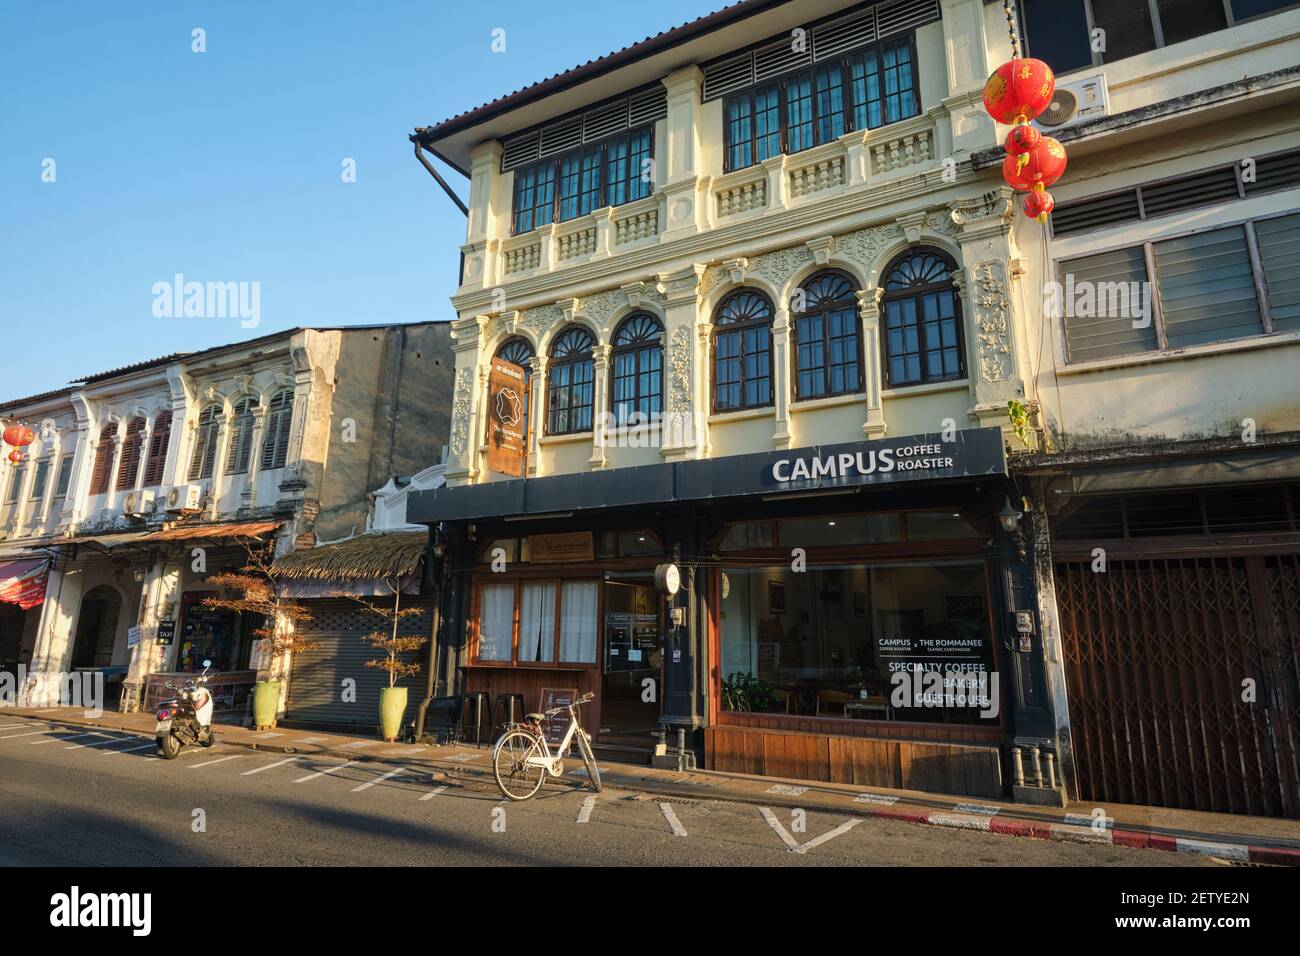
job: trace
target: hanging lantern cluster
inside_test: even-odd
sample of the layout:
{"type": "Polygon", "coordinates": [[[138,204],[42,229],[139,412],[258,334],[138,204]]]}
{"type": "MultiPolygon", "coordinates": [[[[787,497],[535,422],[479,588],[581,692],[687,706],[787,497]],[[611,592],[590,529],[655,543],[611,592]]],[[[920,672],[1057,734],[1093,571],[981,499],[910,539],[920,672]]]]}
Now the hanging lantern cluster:
{"type": "Polygon", "coordinates": [[[22,424],[14,424],[5,429],[3,433],[3,441],[14,449],[8,455],[9,461],[15,464],[20,463],[25,457],[22,449],[34,442],[35,435],[32,429],[22,424]]]}
{"type": "Polygon", "coordinates": [[[1011,38],[1012,59],[998,67],[989,77],[984,87],[983,102],[986,111],[997,123],[1013,126],[1004,143],[1006,154],[1002,167],[1003,179],[1015,190],[1028,193],[1023,206],[1026,215],[1045,223],[1054,206],[1054,201],[1047,189],[1064,174],[1067,162],[1065,148],[1054,138],[1045,135],[1028,123],[1043,112],[1052,101],[1055,81],[1053,71],[1041,60],[1022,57],[1013,11],[1009,2],[1004,4],[1011,38]]]}

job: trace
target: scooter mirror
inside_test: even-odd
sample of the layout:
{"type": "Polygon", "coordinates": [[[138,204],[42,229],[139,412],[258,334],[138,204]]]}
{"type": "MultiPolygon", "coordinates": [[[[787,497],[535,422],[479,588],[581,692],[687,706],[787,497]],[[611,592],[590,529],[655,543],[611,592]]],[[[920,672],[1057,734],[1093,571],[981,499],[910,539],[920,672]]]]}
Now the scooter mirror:
{"type": "Polygon", "coordinates": [[[205,669],[211,667],[211,661],[206,659],[203,661],[203,665],[205,669]]]}

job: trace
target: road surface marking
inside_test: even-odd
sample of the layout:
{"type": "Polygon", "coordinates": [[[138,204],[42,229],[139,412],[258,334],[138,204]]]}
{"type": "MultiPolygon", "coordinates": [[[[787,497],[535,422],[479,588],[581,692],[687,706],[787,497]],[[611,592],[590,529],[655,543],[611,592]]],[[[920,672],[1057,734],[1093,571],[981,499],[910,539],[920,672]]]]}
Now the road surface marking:
{"type": "Polygon", "coordinates": [[[998,806],[967,803],[959,803],[953,807],[953,812],[957,813],[972,814],[982,814],[991,816],[999,813],[1002,808],[998,806]]]}
{"type": "Polygon", "coordinates": [[[25,721],[20,723],[7,725],[0,727],[0,730],[7,730],[25,727],[30,727],[34,725],[34,722],[25,721]]]}
{"type": "Polygon", "coordinates": [[[247,771],[241,773],[241,775],[251,775],[255,774],[294,762],[300,758],[295,756],[247,771]]]}
{"type": "Polygon", "coordinates": [[[446,758],[448,761],[461,762],[468,762],[479,759],[483,754],[474,751],[473,753],[460,753],[452,755],[446,758]]]}
{"type": "Polygon", "coordinates": [[[231,760],[240,758],[243,754],[235,754],[192,765],[192,769],[196,769],[221,763],[231,760]]]}
{"type": "Polygon", "coordinates": [[[895,796],[870,793],[863,793],[854,798],[854,802],[882,805],[892,805],[898,802],[899,797],[895,796]]]}
{"type": "Polygon", "coordinates": [[[333,773],[356,762],[354,761],[348,761],[334,766],[305,776],[294,780],[293,783],[303,783],[322,776],[333,773]]]}
{"type": "Polygon", "coordinates": [[[448,787],[444,785],[435,788],[428,793],[420,797],[420,801],[426,801],[446,791],[448,787]]]}
{"type": "Polygon", "coordinates": [[[98,735],[92,732],[60,737],[52,737],[48,740],[36,742],[30,742],[30,745],[39,745],[60,742],[64,742],[98,735]]]}
{"type": "Polygon", "coordinates": [[[109,750],[103,752],[105,753],[128,753],[150,748],[156,748],[156,742],[150,742],[133,747],[120,750],[109,750]]]}
{"type": "Polygon", "coordinates": [[[15,739],[21,737],[43,734],[48,732],[48,728],[44,728],[40,730],[27,732],[22,734],[8,735],[4,737],[0,737],[0,740],[15,739]]]}
{"type": "Polygon", "coordinates": [[[308,736],[310,737],[301,738],[294,741],[294,743],[304,744],[311,743],[320,743],[325,738],[308,736]]]}
{"type": "Polygon", "coordinates": [[[390,778],[405,772],[406,768],[399,767],[374,779],[353,788],[351,792],[360,792],[369,789],[369,788],[390,778]]]}
{"type": "Polygon", "coordinates": [[[271,739],[284,735],[280,732],[267,732],[254,735],[252,739],[271,739]]]}
{"type": "Polygon", "coordinates": [[[770,794],[792,796],[798,796],[808,791],[809,787],[795,786],[784,784],[776,784],[768,788],[766,792],[770,794]]]}
{"type": "Polygon", "coordinates": [[[595,795],[590,795],[585,798],[577,816],[576,822],[580,824],[584,824],[589,822],[596,800],[595,795]]]}
{"type": "Polygon", "coordinates": [[[110,737],[110,738],[96,743],[82,744],[72,744],[64,749],[95,748],[105,746],[111,744],[134,739],[129,737],[110,737]]]}
{"type": "Polygon", "coordinates": [[[768,807],[760,807],[760,812],[790,851],[796,853],[802,854],[850,830],[862,822],[861,818],[849,820],[832,830],[801,844],[788,832],[780,821],[768,807]]]}
{"type": "Polygon", "coordinates": [[[678,819],[670,804],[666,803],[660,803],[659,806],[663,815],[669,824],[675,836],[686,836],[687,832],[678,819]]]}
{"type": "Polygon", "coordinates": [[[342,749],[358,749],[376,745],[377,741],[355,741],[352,743],[344,745],[342,749]]]}
{"type": "Polygon", "coordinates": [[[64,708],[55,707],[57,708],[51,708],[41,709],[34,712],[38,713],[51,713],[59,711],[64,708]]]}

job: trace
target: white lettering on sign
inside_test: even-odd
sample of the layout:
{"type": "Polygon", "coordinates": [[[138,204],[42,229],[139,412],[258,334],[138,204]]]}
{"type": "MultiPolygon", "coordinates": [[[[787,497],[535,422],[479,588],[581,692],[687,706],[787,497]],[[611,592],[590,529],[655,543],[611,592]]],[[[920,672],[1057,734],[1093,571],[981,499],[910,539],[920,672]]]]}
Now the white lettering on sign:
{"type": "Polygon", "coordinates": [[[942,444],[923,444],[807,458],[783,458],[773,464],[771,472],[774,479],[781,483],[826,478],[844,478],[899,471],[921,471],[947,469],[954,467],[954,458],[946,454],[942,444]]]}

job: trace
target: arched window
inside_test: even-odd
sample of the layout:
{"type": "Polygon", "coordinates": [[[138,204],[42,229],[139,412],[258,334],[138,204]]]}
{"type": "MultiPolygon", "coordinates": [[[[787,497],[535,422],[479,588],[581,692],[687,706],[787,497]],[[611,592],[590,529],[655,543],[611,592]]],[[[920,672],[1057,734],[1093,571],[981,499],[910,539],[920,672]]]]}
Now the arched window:
{"type": "Polygon", "coordinates": [[[625,319],[615,331],[612,341],[611,386],[611,405],[617,425],[627,424],[634,414],[639,415],[637,422],[648,421],[662,411],[663,376],[662,367],[662,343],[663,329],[657,318],[647,313],[634,313],[625,319]]]}
{"type": "Polygon", "coordinates": [[[198,420],[189,475],[191,481],[207,479],[212,476],[214,467],[220,428],[220,410],[218,405],[214,403],[202,408],[198,420]]]}
{"type": "Polygon", "coordinates": [[[93,467],[89,491],[90,495],[105,494],[108,490],[116,448],[117,425],[111,423],[102,427],[100,434],[93,467]]]}
{"type": "Polygon", "coordinates": [[[281,468],[286,464],[292,427],[293,395],[292,389],[285,388],[277,392],[268,403],[264,427],[260,466],[262,470],[281,468]]]}
{"type": "Polygon", "coordinates": [[[939,250],[922,248],[910,251],[894,262],[883,281],[885,323],[886,385],[892,387],[959,379],[965,376],[962,340],[960,304],[952,281],[953,261],[939,250]]]}
{"type": "Polygon", "coordinates": [[[128,423],[122,449],[115,490],[120,491],[134,489],[139,472],[144,430],[147,422],[143,417],[135,417],[128,423]]]}
{"type": "Polygon", "coordinates": [[[795,398],[801,400],[855,393],[863,388],[860,324],[855,283],[848,275],[837,271],[824,271],[813,276],[801,286],[795,302],[803,307],[793,318],[795,354],[795,398]]]}
{"type": "Polygon", "coordinates": [[[162,410],[156,416],[150,438],[148,455],[143,482],[144,487],[161,485],[169,447],[172,414],[171,410],[162,410]]]}
{"type": "Polygon", "coordinates": [[[241,400],[234,407],[231,425],[231,437],[226,466],[226,475],[246,474],[250,466],[255,418],[254,412],[258,406],[258,399],[250,397],[241,400]]]}
{"type": "Polygon", "coordinates": [[[761,293],[750,289],[740,289],[722,300],[715,313],[713,339],[713,411],[721,412],[772,405],[772,372],[771,327],[773,308],[769,299],[761,293]]]}
{"type": "Polygon", "coordinates": [[[531,361],[534,356],[534,351],[532,347],[524,338],[510,338],[497,350],[496,357],[520,367],[524,370],[525,382],[531,377],[531,361]]]}
{"type": "Polygon", "coordinates": [[[559,335],[552,347],[548,371],[548,410],[547,433],[553,435],[578,433],[592,430],[594,379],[592,352],[595,343],[593,337],[584,328],[570,328],[559,335]]]}

